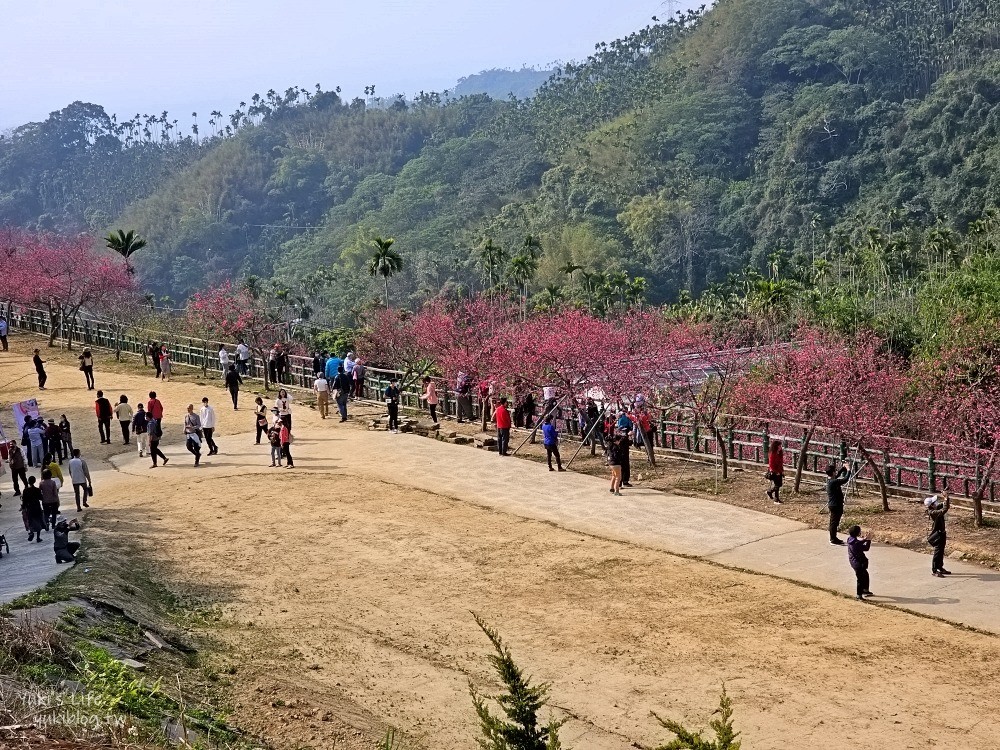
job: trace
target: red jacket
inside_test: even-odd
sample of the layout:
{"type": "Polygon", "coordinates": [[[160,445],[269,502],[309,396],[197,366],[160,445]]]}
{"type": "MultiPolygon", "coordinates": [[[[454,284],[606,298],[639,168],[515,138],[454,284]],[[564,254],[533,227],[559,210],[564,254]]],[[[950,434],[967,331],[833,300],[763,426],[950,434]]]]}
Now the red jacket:
{"type": "Polygon", "coordinates": [[[495,408],[494,420],[498,429],[510,429],[512,425],[511,415],[505,406],[500,404],[495,408]]]}
{"type": "Polygon", "coordinates": [[[768,471],[774,474],[783,474],[783,450],[780,449],[776,451],[770,451],[768,457],[768,471]]]}
{"type": "Polygon", "coordinates": [[[157,399],[149,399],[146,410],[151,419],[161,420],[163,415],[163,408],[161,402],[157,399]]]}

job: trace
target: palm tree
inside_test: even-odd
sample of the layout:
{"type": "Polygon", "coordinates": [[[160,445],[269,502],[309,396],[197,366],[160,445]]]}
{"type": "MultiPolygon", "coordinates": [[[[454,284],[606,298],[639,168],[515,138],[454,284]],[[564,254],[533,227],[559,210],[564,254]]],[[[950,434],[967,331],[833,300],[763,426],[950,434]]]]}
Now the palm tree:
{"type": "Polygon", "coordinates": [[[491,299],[494,287],[494,277],[499,271],[503,264],[505,257],[505,253],[502,248],[494,244],[491,239],[487,239],[479,251],[479,257],[483,272],[484,280],[488,280],[491,299]]]}
{"type": "Polygon", "coordinates": [[[395,241],[393,238],[385,238],[377,237],[371,242],[375,250],[369,265],[369,272],[372,277],[383,276],[385,288],[385,298],[386,308],[389,309],[388,279],[402,270],[403,262],[402,257],[392,247],[395,241]]]}
{"type": "Polygon", "coordinates": [[[530,255],[533,258],[537,258],[541,250],[541,243],[539,239],[532,235],[527,235],[523,244],[523,253],[530,255]]]}
{"type": "Polygon", "coordinates": [[[119,229],[117,233],[112,232],[105,238],[107,247],[122,256],[125,260],[127,270],[130,274],[134,274],[134,269],[129,261],[131,255],[145,247],[147,242],[139,237],[134,230],[129,230],[127,233],[123,230],[119,229]]]}
{"type": "Polygon", "coordinates": [[[571,284],[574,279],[574,275],[576,271],[583,270],[582,266],[575,264],[571,261],[569,261],[560,267],[559,271],[569,277],[571,284]]]}
{"type": "Polygon", "coordinates": [[[549,310],[553,310],[557,307],[563,296],[561,288],[555,285],[550,284],[545,287],[543,291],[543,306],[549,310]]]}
{"type": "Polygon", "coordinates": [[[522,301],[522,317],[526,317],[526,302],[528,294],[528,284],[534,276],[537,270],[538,262],[535,257],[525,252],[517,255],[511,259],[508,270],[508,274],[511,280],[516,284],[520,286],[523,292],[522,301]]]}

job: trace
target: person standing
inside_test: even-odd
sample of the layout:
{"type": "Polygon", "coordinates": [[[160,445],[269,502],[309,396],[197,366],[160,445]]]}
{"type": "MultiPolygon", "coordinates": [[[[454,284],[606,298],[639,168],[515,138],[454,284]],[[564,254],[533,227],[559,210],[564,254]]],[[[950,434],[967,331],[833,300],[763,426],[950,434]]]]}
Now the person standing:
{"type": "Polygon", "coordinates": [[[360,399],[364,397],[364,382],[366,370],[366,366],[361,358],[356,358],[353,374],[354,396],[356,399],[360,399]]]}
{"type": "Polygon", "coordinates": [[[587,439],[591,448],[591,455],[595,455],[597,443],[604,451],[604,436],[603,421],[601,418],[601,412],[593,398],[588,397],[586,401],[586,430],[585,435],[590,435],[587,439]]]}
{"type": "Polygon", "coordinates": [[[10,441],[8,445],[8,461],[11,471],[14,490],[14,496],[22,495],[19,485],[19,479],[26,487],[28,484],[28,477],[26,471],[26,461],[20,447],[15,441],[10,441]]]}
{"type": "Polygon", "coordinates": [[[78,358],[80,362],[80,370],[84,373],[87,387],[87,390],[93,390],[95,382],[93,373],[94,365],[94,361],[92,353],[89,349],[84,349],[78,358]]]}
{"type": "Polygon", "coordinates": [[[241,338],[236,345],[236,358],[238,371],[241,376],[247,376],[249,372],[250,352],[249,348],[241,338]]]}
{"type": "Polygon", "coordinates": [[[258,395],[255,399],[255,416],[256,442],[257,446],[261,444],[261,437],[267,433],[268,427],[267,409],[262,398],[258,395]]]}
{"type": "Polygon", "coordinates": [[[457,405],[457,420],[458,424],[462,424],[466,420],[470,422],[473,420],[471,394],[471,383],[470,379],[465,372],[460,371],[457,376],[456,383],[457,405]]]}
{"type": "Polygon", "coordinates": [[[2,351],[8,351],[8,322],[4,316],[0,315],[0,346],[2,346],[2,351]]]}
{"type": "Polygon", "coordinates": [[[56,480],[60,489],[65,483],[65,479],[61,468],[52,455],[46,455],[43,463],[43,467],[49,470],[54,480],[56,480]]]}
{"type": "Polygon", "coordinates": [[[551,415],[544,418],[542,429],[543,437],[543,442],[546,452],[547,462],[549,471],[554,471],[552,464],[552,458],[555,457],[558,469],[560,472],[564,471],[561,461],[558,444],[558,430],[554,424],[551,415]]]}
{"type": "Polygon", "coordinates": [[[71,424],[65,414],[62,414],[58,425],[60,432],[60,437],[62,445],[62,454],[68,458],[72,456],[73,449],[71,424]]]}
{"type": "Polygon", "coordinates": [[[510,433],[512,426],[512,418],[508,408],[508,401],[506,397],[501,397],[494,411],[494,421],[496,425],[498,436],[497,440],[498,446],[498,454],[501,456],[508,456],[507,452],[509,447],[510,433]]]}
{"type": "Polygon", "coordinates": [[[169,381],[171,373],[171,360],[170,353],[166,345],[162,345],[160,353],[160,376],[163,381],[169,381]]]}
{"type": "Polygon", "coordinates": [[[944,503],[940,502],[937,496],[933,496],[925,500],[926,513],[931,522],[931,531],[926,541],[934,548],[932,559],[932,576],[943,577],[952,573],[944,568],[944,557],[947,540],[946,523],[946,516],[950,508],[950,497],[948,493],[943,493],[944,503]]]}
{"type": "Polygon", "coordinates": [[[325,361],[320,352],[314,351],[312,362],[313,375],[314,379],[319,377],[320,374],[323,373],[325,361]]]}
{"type": "Polygon", "coordinates": [[[607,442],[608,461],[611,471],[611,485],[610,492],[616,496],[621,496],[622,478],[622,463],[629,450],[630,437],[628,432],[612,432],[607,442]]]}
{"type": "Polygon", "coordinates": [[[267,435],[271,453],[271,467],[281,467],[282,452],[281,435],[281,431],[284,425],[280,420],[276,420],[274,424],[269,429],[267,435]]]}
{"type": "Polygon", "coordinates": [[[26,483],[25,490],[22,496],[21,507],[22,519],[26,529],[29,533],[28,540],[30,542],[37,538],[38,543],[42,542],[42,531],[46,526],[44,513],[41,501],[41,492],[34,484],[35,479],[31,476],[30,483],[26,483]]]}
{"type": "Polygon", "coordinates": [[[285,389],[281,389],[278,393],[274,406],[278,410],[279,418],[284,423],[291,429],[292,424],[291,401],[290,397],[285,389]]]}
{"type": "Polygon", "coordinates": [[[340,423],[346,422],[348,419],[347,405],[352,384],[345,371],[343,364],[338,367],[337,375],[333,385],[334,389],[335,398],[340,416],[340,423]]]}
{"type": "Polygon", "coordinates": [[[114,408],[114,416],[119,421],[121,430],[123,437],[123,445],[129,445],[130,430],[134,412],[130,404],[126,395],[122,394],[118,403],[114,408]]]}
{"type": "Polygon", "coordinates": [[[158,380],[161,375],[160,356],[161,350],[160,345],[156,342],[151,342],[147,348],[147,351],[152,362],[155,372],[155,376],[158,380]]]}
{"type": "Polygon", "coordinates": [[[635,424],[623,408],[622,412],[615,423],[617,430],[626,437],[622,451],[619,457],[621,461],[621,477],[620,488],[631,488],[630,479],[631,474],[630,459],[631,436],[632,432],[635,428],[635,424]]]}
{"type": "Polygon", "coordinates": [[[781,441],[777,440],[772,440],[768,454],[768,468],[767,477],[772,486],[766,492],[767,496],[773,500],[774,504],[782,504],[780,497],[780,490],[783,484],[784,464],[784,456],[781,441]]]}
{"type": "Polygon", "coordinates": [[[831,545],[843,545],[844,541],[838,537],[839,526],[844,512],[844,504],[845,500],[843,487],[850,481],[849,469],[846,464],[841,466],[838,472],[834,463],[830,464],[826,469],[827,480],[826,489],[828,501],[827,505],[830,517],[829,522],[829,540],[831,545]]]}
{"type": "Polygon", "coordinates": [[[329,384],[322,372],[316,376],[314,383],[313,389],[316,394],[317,400],[317,407],[322,419],[326,419],[329,412],[329,384]]]}
{"type": "Polygon", "coordinates": [[[221,344],[218,352],[218,356],[220,371],[224,376],[227,374],[230,368],[229,353],[224,344],[221,344]]]}
{"type": "Polygon", "coordinates": [[[216,429],[216,417],[214,409],[209,403],[209,399],[205,396],[202,400],[202,404],[199,415],[204,439],[209,449],[208,456],[215,455],[218,453],[218,447],[213,438],[215,427],[216,429]]]}
{"type": "Polygon", "coordinates": [[[54,528],[59,512],[59,487],[52,477],[51,472],[47,469],[43,469],[41,473],[41,480],[38,487],[41,494],[41,501],[44,521],[47,530],[50,526],[54,528]]]}
{"type": "Polygon", "coordinates": [[[427,403],[432,421],[436,425],[438,422],[436,412],[439,401],[436,386],[431,377],[425,376],[423,380],[424,391],[420,399],[427,403]]]}
{"type": "Polygon", "coordinates": [[[111,420],[114,415],[114,411],[109,400],[104,397],[103,391],[98,390],[97,393],[97,398],[95,402],[95,410],[97,418],[101,444],[111,444],[110,429],[111,420]]]}
{"type": "Polygon", "coordinates": [[[46,429],[41,419],[36,420],[32,419],[30,424],[27,428],[29,455],[28,462],[29,466],[41,466],[44,458],[45,448],[46,429]]]}
{"type": "Polygon", "coordinates": [[[398,433],[399,423],[398,414],[399,406],[400,390],[398,386],[398,380],[393,377],[384,392],[384,400],[387,408],[388,416],[388,428],[390,432],[394,434],[398,433]]]}
{"type": "Polygon", "coordinates": [[[855,525],[850,528],[847,543],[849,562],[855,573],[857,581],[856,598],[863,601],[865,596],[873,596],[870,587],[869,561],[866,553],[870,550],[871,540],[867,537],[861,538],[861,526],[855,525]]]}
{"type": "Polygon", "coordinates": [[[194,413],[194,407],[192,403],[187,406],[187,412],[184,418],[184,431],[186,448],[194,455],[195,459],[194,464],[196,468],[200,465],[201,451],[201,440],[200,433],[202,428],[199,415],[194,413]]]}
{"type": "Polygon", "coordinates": [[[61,430],[54,420],[50,418],[46,427],[46,446],[47,452],[61,464],[67,456],[64,452],[61,437],[61,430]]]}
{"type": "Polygon", "coordinates": [[[88,498],[93,492],[92,488],[91,477],[88,464],[81,456],[81,451],[75,448],[73,452],[73,457],[70,461],[68,467],[71,481],[73,485],[75,499],[78,512],[82,510],[81,506],[88,507],[88,498]]]}
{"type": "MultiPolygon", "coordinates": [[[[152,468],[157,468],[157,457],[161,458],[164,466],[168,464],[168,459],[159,449],[159,443],[163,436],[162,425],[162,419],[156,419],[148,418],[147,425],[149,449],[149,454],[152,460],[152,468]]],[[[151,413],[148,409],[146,413],[151,413]]]]}
{"type": "Polygon", "coordinates": [[[143,457],[146,446],[148,433],[147,414],[141,402],[136,405],[136,411],[131,423],[132,432],[135,436],[136,441],[138,448],[138,457],[143,457]]]}
{"type": "Polygon", "coordinates": [[[242,385],[243,379],[237,371],[235,365],[229,365],[228,370],[225,375],[225,384],[233,403],[234,410],[238,410],[238,402],[240,386],[242,385]]]}
{"type": "Polygon", "coordinates": [[[349,398],[353,398],[354,390],[354,369],[356,365],[356,355],[352,352],[348,352],[344,361],[344,371],[347,377],[347,381],[350,383],[349,398]]]}
{"type": "Polygon", "coordinates": [[[286,468],[293,468],[294,466],[292,457],[290,453],[291,433],[289,426],[284,422],[282,422],[279,429],[279,433],[281,446],[281,452],[286,461],[286,468]]]}
{"type": "Polygon", "coordinates": [[[45,390],[45,384],[47,380],[47,375],[44,368],[44,362],[40,356],[40,350],[36,348],[33,353],[33,362],[36,372],[38,380],[38,386],[40,390],[45,390]]]}
{"type": "MultiPolygon", "coordinates": [[[[42,504],[42,493],[35,483],[35,477],[31,476],[27,480],[22,498],[22,520],[26,520],[30,533],[32,524],[30,520],[37,513],[39,527],[37,530],[37,542],[41,541],[41,529],[49,530],[49,528],[45,514],[45,509],[42,504]],[[29,519],[24,519],[25,511],[29,515],[29,519]]],[[[33,538],[29,535],[29,542],[33,538]]]]}

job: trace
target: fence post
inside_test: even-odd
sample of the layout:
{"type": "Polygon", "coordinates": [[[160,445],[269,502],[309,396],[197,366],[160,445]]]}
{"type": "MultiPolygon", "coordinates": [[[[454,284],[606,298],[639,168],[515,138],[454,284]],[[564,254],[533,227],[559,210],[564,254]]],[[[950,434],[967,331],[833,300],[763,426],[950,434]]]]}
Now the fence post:
{"type": "Polygon", "coordinates": [[[937,492],[937,482],[936,471],[935,452],[934,445],[930,446],[927,460],[929,488],[931,493],[937,492]]]}
{"type": "Polygon", "coordinates": [[[664,409],[659,409],[659,427],[661,435],[661,445],[666,447],[666,437],[667,433],[666,424],[666,417],[664,409]]]}
{"type": "Polygon", "coordinates": [[[769,423],[766,421],[763,425],[763,462],[767,463],[769,455],[771,438],[770,437],[770,432],[769,423]]]}
{"type": "Polygon", "coordinates": [[[693,452],[699,453],[701,452],[700,441],[700,434],[699,423],[696,416],[693,422],[692,433],[693,452]]]}
{"type": "Polygon", "coordinates": [[[729,458],[735,459],[734,431],[734,427],[730,426],[727,432],[727,448],[726,448],[729,458]]]}
{"type": "Polygon", "coordinates": [[[884,449],[882,450],[883,460],[883,474],[886,485],[892,484],[891,477],[891,469],[890,458],[888,450],[884,449]]]}
{"type": "Polygon", "coordinates": [[[848,454],[848,446],[846,440],[842,437],[840,445],[840,462],[846,461],[848,454]]]}

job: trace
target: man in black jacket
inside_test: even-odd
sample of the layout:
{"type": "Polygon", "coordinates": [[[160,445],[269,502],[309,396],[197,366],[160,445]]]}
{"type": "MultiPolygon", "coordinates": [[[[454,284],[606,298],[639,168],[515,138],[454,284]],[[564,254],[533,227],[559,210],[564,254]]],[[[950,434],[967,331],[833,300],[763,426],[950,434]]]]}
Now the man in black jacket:
{"type": "Polygon", "coordinates": [[[827,477],[826,488],[828,500],[827,506],[830,514],[829,527],[829,539],[831,545],[843,545],[844,541],[838,537],[839,526],[844,512],[844,506],[845,500],[843,486],[850,481],[850,473],[847,465],[842,465],[838,471],[835,464],[830,464],[826,470],[827,477]]]}
{"type": "Polygon", "coordinates": [[[238,409],[239,388],[243,381],[234,364],[230,364],[228,370],[225,375],[225,385],[230,394],[234,406],[234,410],[238,409]]]}
{"type": "Polygon", "coordinates": [[[932,560],[932,575],[939,577],[952,574],[942,566],[944,566],[944,558],[947,541],[946,522],[946,516],[950,508],[950,498],[947,492],[943,494],[944,501],[943,503],[935,496],[925,499],[926,512],[932,523],[932,528],[928,541],[934,549],[932,560]]]}

